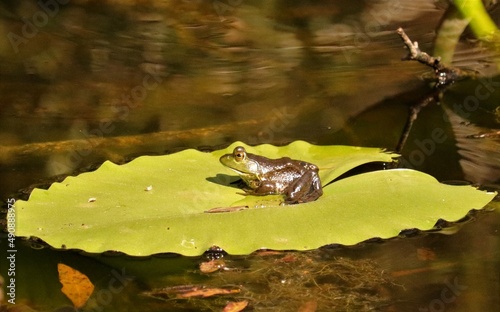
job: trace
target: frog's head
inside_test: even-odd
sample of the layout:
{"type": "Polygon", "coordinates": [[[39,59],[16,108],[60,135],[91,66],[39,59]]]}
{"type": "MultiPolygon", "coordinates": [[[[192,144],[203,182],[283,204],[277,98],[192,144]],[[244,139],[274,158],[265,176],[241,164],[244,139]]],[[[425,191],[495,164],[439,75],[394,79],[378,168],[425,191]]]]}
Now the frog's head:
{"type": "Polygon", "coordinates": [[[259,163],[252,157],[253,155],[247,153],[244,147],[239,146],[234,149],[232,154],[226,154],[220,157],[220,162],[225,166],[237,172],[240,176],[253,177],[258,177],[261,170],[259,163]]]}

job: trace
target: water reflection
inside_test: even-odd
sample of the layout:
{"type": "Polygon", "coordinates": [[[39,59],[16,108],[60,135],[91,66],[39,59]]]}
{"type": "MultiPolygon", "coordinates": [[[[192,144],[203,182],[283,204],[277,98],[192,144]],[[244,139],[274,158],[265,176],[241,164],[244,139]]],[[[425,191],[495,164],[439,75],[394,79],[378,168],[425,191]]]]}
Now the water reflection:
{"type": "MultiPolygon", "coordinates": [[[[394,30],[401,25],[424,50],[430,51],[435,29],[447,6],[430,0],[370,1],[180,1],[149,4],[124,1],[106,3],[53,1],[51,7],[41,7],[37,1],[3,1],[0,5],[0,35],[8,40],[0,41],[0,94],[2,102],[0,110],[0,194],[4,197],[50,176],[94,168],[106,159],[121,163],[136,155],[165,152],[190,147],[216,147],[239,139],[251,144],[266,143],[279,144],[301,139],[314,143],[364,145],[394,148],[405,121],[408,107],[428,91],[428,86],[419,79],[428,70],[417,64],[399,62],[405,52],[394,30]]],[[[498,307],[499,276],[494,274],[499,262],[498,215],[485,214],[452,236],[431,235],[381,244],[369,244],[333,253],[354,258],[373,259],[386,270],[401,273],[395,281],[405,289],[392,292],[395,309],[404,310],[450,308],[465,311],[498,307]],[[420,258],[421,249],[433,251],[434,257],[420,258]]],[[[499,126],[493,113],[498,105],[498,94],[495,90],[489,98],[480,101],[480,108],[459,120],[440,106],[433,106],[421,112],[403,155],[413,167],[431,173],[441,180],[467,180],[477,183],[498,183],[498,139],[472,140],[465,138],[468,134],[499,126]],[[423,148],[435,128],[442,129],[447,139],[435,144],[432,152],[423,148]]],[[[46,250],[22,252],[43,259],[38,267],[30,263],[20,263],[19,272],[25,272],[26,285],[33,285],[33,276],[46,272],[61,258],[60,252],[46,250]]],[[[129,300],[145,301],[134,297],[138,288],[164,286],[169,274],[145,277],[118,300],[125,307],[129,300]]],[[[480,52],[463,45],[459,64],[481,66],[490,65],[480,52]]],[[[458,83],[442,102],[449,108],[462,101],[475,90],[458,83]]],[[[98,280],[109,268],[77,254],[64,254],[75,262],[83,262],[98,280]]],[[[47,294],[37,292],[47,286],[45,282],[36,289],[26,288],[20,295],[46,304],[47,294]]],[[[185,272],[194,266],[191,260],[181,259],[175,281],[187,279],[185,272]]],[[[51,295],[59,290],[55,275],[51,275],[51,295]]],[[[489,66],[490,73],[495,73],[495,66],[489,66]]]]}
{"type": "MultiPolygon", "coordinates": [[[[55,1],[42,5],[27,0],[3,3],[2,30],[8,41],[3,42],[2,100],[6,104],[0,115],[2,142],[10,146],[44,142],[69,142],[36,157],[42,162],[37,165],[42,175],[64,174],[107,158],[120,163],[124,159],[118,155],[151,152],[163,152],[167,149],[182,146],[218,145],[239,139],[251,143],[285,143],[297,139],[319,142],[321,137],[329,138],[325,142],[335,142],[330,135],[344,127],[348,120],[386,97],[412,87],[415,76],[415,67],[408,65],[394,67],[401,54],[398,39],[393,33],[392,23],[414,20],[420,15],[409,2],[402,2],[400,6],[377,4],[326,3],[318,2],[289,4],[280,1],[264,3],[258,1],[232,2],[229,7],[212,1],[184,1],[180,4],[165,4],[134,6],[127,4],[73,4],[55,1]],[[116,147],[112,140],[88,146],[92,141],[145,134],[141,141],[150,141],[150,151],[132,144],[116,147]],[[172,140],[155,142],[147,133],[163,132],[172,140]],[[214,132],[201,138],[198,133],[213,126],[214,132]],[[182,139],[176,139],[172,131],[185,131],[182,139]],[[235,125],[220,134],[220,126],[235,125]],[[400,10],[413,13],[403,15],[400,10]]],[[[0,154],[11,166],[26,167],[26,161],[18,156],[19,149],[6,149],[0,154]]],[[[416,22],[418,32],[423,33],[425,29],[421,22],[416,22]]],[[[22,154],[44,149],[27,147],[22,154]]],[[[428,20],[438,19],[437,10],[428,20]]]]}

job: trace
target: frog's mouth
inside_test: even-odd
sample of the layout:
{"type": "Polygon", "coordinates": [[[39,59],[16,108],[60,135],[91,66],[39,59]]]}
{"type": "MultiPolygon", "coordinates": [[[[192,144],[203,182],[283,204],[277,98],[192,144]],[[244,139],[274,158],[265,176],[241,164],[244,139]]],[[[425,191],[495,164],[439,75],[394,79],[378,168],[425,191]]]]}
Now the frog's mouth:
{"type": "Polygon", "coordinates": [[[232,170],[238,174],[241,178],[246,179],[253,179],[257,178],[257,176],[256,174],[247,172],[241,171],[237,169],[231,168],[231,170],[232,170]]]}
{"type": "Polygon", "coordinates": [[[249,173],[241,171],[237,169],[231,168],[230,169],[235,172],[239,175],[246,175],[249,173]]]}
{"type": "Polygon", "coordinates": [[[233,159],[232,158],[230,162],[223,162],[223,164],[235,172],[239,175],[252,176],[257,176],[260,171],[260,166],[257,162],[253,161],[250,160],[244,163],[244,164],[240,162],[237,162],[233,159]]]}

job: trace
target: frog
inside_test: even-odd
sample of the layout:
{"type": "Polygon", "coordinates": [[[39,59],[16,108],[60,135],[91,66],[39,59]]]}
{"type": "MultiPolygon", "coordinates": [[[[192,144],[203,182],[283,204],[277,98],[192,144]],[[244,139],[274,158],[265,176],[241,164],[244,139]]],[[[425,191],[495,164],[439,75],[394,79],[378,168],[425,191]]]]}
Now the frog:
{"type": "Polygon", "coordinates": [[[316,165],[300,160],[295,160],[288,157],[284,157],[276,159],[272,159],[262,156],[248,153],[243,146],[236,146],[232,153],[221,156],[220,161],[223,165],[231,169],[237,173],[243,182],[244,186],[243,189],[247,195],[284,195],[284,204],[296,204],[314,201],[320,197],[323,193],[320,177],[318,173],[319,169],[316,165]]]}

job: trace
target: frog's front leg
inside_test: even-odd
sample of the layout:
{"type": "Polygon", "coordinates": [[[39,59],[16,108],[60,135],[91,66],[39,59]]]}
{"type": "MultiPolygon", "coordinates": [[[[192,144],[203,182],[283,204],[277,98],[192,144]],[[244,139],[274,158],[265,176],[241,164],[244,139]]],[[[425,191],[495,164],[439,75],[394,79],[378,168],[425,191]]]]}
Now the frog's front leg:
{"type": "Polygon", "coordinates": [[[269,182],[258,182],[258,185],[254,185],[251,190],[245,190],[246,193],[252,195],[267,195],[276,194],[276,187],[275,183],[269,182]]]}
{"type": "Polygon", "coordinates": [[[285,199],[285,203],[290,204],[303,203],[313,201],[320,197],[323,193],[320,179],[316,171],[308,171],[303,176],[298,179],[291,185],[289,190],[285,199]]]}

